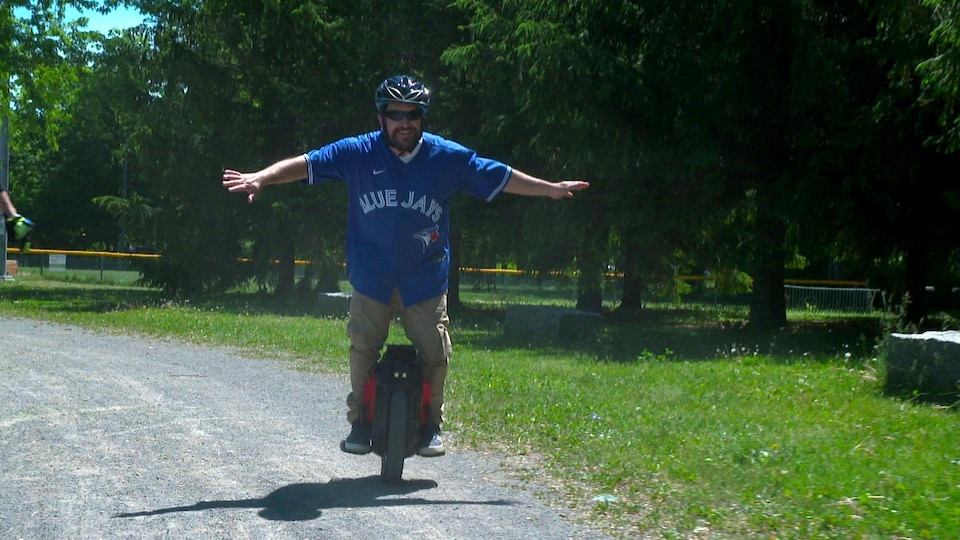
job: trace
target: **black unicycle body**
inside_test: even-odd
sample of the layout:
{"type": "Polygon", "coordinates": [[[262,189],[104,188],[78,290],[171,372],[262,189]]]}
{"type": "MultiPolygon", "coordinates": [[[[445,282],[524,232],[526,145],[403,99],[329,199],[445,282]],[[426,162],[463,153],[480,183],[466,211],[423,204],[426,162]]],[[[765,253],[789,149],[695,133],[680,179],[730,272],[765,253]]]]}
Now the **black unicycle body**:
{"type": "Polygon", "coordinates": [[[372,425],[371,447],[374,453],[381,457],[381,478],[387,482],[400,482],[405,459],[416,454],[419,445],[420,427],[425,420],[429,407],[429,388],[425,382],[419,366],[415,347],[407,345],[388,345],[386,351],[377,364],[373,375],[368,382],[364,398],[364,411],[372,425]]]}

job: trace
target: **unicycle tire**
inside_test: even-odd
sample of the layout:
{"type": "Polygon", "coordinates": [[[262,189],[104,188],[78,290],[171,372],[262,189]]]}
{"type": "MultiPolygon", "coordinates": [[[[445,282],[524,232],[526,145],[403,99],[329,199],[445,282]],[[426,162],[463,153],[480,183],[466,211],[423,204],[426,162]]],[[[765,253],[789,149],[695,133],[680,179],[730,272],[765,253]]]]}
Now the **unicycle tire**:
{"type": "Polygon", "coordinates": [[[409,408],[407,392],[400,390],[391,392],[389,403],[389,418],[387,428],[386,446],[381,459],[381,479],[386,482],[397,482],[401,480],[406,452],[408,421],[409,408]]]}

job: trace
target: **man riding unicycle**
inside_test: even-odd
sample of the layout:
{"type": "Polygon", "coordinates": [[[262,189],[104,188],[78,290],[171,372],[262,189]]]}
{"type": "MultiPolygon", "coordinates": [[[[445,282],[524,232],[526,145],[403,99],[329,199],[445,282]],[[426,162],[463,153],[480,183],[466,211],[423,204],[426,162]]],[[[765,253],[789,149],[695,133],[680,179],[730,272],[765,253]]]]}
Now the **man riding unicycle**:
{"type": "Polygon", "coordinates": [[[372,427],[362,412],[364,389],[388,337],[390,323],[398,314],[406,335],[415,347],[424,379],[430,388],[429,412],[421,428],[417,454],[425,457],[442,456],[446,451],[440,436],[443,422],[444,386],[452,348],[448,332],[447,291],[450,260],[450,199],[460,191],[490,202],[502,192],[562,199],[590,186],[586,181],[549,182],[524,173],[496,160],[486,158],[455,142],[422,130],[432,99],[429,89],[413,76],[399,75],[386,78],[374,92],[379,130],[339,140],[301,155],[287,158],[254,173],[225,170],[221,182],[231,192],[246,192],[251,203],[264,186],[302,180],[305,185],[318,185],[334,179],[347,182],[349,189],[346,255],[349,279],[353,288],[347,330],[350,341],[351,391],[346,399],[351,432],[341,443],[341,450],[357,455],[371,452],[372,427]]]}

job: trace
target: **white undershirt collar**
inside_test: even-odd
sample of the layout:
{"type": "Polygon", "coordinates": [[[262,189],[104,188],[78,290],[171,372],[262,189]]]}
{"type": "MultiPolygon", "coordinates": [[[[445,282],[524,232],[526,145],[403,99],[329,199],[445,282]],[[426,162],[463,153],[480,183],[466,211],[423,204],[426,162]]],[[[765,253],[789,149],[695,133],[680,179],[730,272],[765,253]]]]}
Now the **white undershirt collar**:
{"type": "Polygon", "coordinates": [[[401,161],[406,164],[410,162],[418,153],[422,145],[423,139],[421,137],[414,149],[410,152],[402,156],[398,156],[401,161]]]}

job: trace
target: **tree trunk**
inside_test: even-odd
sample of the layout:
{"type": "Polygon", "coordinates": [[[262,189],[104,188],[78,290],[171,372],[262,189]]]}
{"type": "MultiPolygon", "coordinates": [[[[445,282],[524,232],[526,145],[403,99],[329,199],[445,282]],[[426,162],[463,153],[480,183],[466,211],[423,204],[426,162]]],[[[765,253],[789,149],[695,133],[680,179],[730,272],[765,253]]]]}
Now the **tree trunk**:
{"type": "Polygon", "coordinates": [[[602,312],[602,293],[603,275],[605,266],[606,244],[610,230],[609,225],[595,222],[588,226],[584,237],[579,265],[580,277],[579,275],[576,309],[598,313],[602,312]]]}
{"type": "Polygon", "coordinates": [[[279,264],[278,275],[278,280],[276,292],[277,296],[289,296],[295,293],[295,245],[291,238],[287,235],[281,235],[278,239],[278,245],[277,245],[279,264]]]}
{"type": "MultiPolygon", "coordinates": [[[[287,232],[296,230],[297,225],[287,211],[282,214],[280,232],[277,239],[277,256],[279,261],[277,289],[275,293],[279,296],[292,296],[296,293],[295,270],[295,259],[296,247],[293,234],[287,232]]],[[[295,133],[296,118],[287,112],[275,116],[275,120],[270,130],[273,143],[273,148],[274,160],[294,154],[298,146],[295,133]]]]}
{"type": "Polygon", "coordinates": [[[451,231],[450,244],[450,254],[451,258],[450,265],[447,298],[448,311],[457,311],[463,307],[460,295],[459,287],[460,283],[460,272],[459,270],[461,261],[460,252],[460,246],[462,237],[459,231],[451,231]]]}
{"type": "Polygon", "coordinates": [[[906,323],[919,324],[928,314],[928,307],[926,287],[927,283],[927,250],[922,246],[922,242],[913,241],[908,243],[905,252],[905,265],[906,307],[903,315],[906,323]]]}
{"type": "Polygon", "coordinates": [[[618,312],[629,313],[638,311],[643,308],[643,288],[644,284],[642,279],[639,248],[633,242],[629,242],[624,245],[624,265],[622,269],[623,274],[622,283],[622,295],[621,302],[617,309],[618,312]]]}
{"type": "Polygon", "coordinates": [[[786,302],[784,292],[786,226],[778,211],[779,207],[776,202],[775,185],[771,182],[762,182],[757,189],[757,202],[754,238],[754,252],[753,292],[750,305],[749,326],[759,330],[771,330],[786,326],[786,302]]]}

